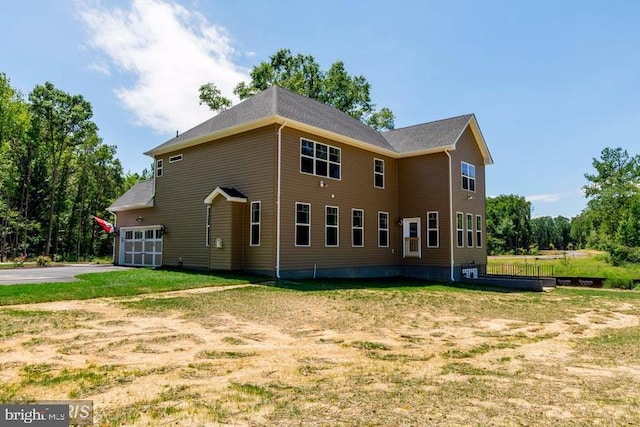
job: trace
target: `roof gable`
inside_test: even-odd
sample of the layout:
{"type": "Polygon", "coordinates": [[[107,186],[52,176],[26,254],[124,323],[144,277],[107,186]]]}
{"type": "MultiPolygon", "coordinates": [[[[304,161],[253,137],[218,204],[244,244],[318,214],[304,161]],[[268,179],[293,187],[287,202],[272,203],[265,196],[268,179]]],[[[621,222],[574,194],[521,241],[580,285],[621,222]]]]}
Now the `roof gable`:
{"type": "Polygon", "coordinates": [[[395,149],[398,153],[408,155],[414,155],[432,152],[439,152],[447,150],[455,150],[458,141],[467,127],[470,127],[485,161],[485,164],[492,164],[493,160],[489,152],[476,120],[475,115],[470,114],[460,116],[388,131],[382,134],[395,149]]]}
{"type": "Polygon", "coordinates": [[[211,204],[214,199],[219,196],[224,197],[227,201],[234,202],[247,203],[247,198],[243,194],[234,188],[216,187],[204,200],[204,204],[207,205],[211,204]]]}

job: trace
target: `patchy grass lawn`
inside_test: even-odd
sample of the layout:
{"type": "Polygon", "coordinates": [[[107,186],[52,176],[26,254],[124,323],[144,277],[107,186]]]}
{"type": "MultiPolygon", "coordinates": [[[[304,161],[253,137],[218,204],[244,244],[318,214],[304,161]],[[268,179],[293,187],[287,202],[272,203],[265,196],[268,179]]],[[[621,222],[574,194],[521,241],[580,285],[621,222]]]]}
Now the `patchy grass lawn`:
{"type": "Polygon", "coordinates": [[[31,284],[23,284],[0,286],[0,306],[29,303],[70,300],[79,300],[103,297],[128,296],[159,292],[214,286],[237,284],[246,284],[253,280],[265,280],[261,278],[231,274],[216,274],[144,269],[130,269],[130,270],[83,274],[77,276],[78,282],[31,284]]]}
{"type": "Polygon", "coordinates": [[[39,399],[93,399],[97,426],[216,425],[324,425],[328,426],[411,425],[639,425],[640,417],[640,292],[562,289],[547,293],[514,293],[445,286],[419,286],[414,282],[373,282],[370,286],[353,282],[328,281],[285,284],[275,287],[235,285],[133,296],[15,306],[0,309],[0,323],[7,326],[0,334],[0,401],[39,399]]]}

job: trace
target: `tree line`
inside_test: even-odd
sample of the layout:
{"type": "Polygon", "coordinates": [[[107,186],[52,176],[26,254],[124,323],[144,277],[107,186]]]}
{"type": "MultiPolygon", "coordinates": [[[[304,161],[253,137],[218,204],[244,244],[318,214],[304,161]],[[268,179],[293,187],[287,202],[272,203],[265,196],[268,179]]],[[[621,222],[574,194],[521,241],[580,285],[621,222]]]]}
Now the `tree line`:
{"type": "Polygon", "coordinates": [[[487,241],[489,254],[519,254],[533,253],[541,249],[559,249],[590,248],[608,251],[610,260],[614,264],[625,262],[640,262],[640,155],[631,156],[624,148],[604,148],[599,158],[594,158],[592,164],[595,171],[585,174],[588,183],[582,188],[588,200],[586,208],[578,215],[572,218],[560,216],[531,218],[531,204],[523,196],[513,195],[504,195],[487,198],[487,241]]]}
{"type": "Polygon", "coordinates": [[[91,215],[110,218],[106,208],[129,186],[142,177],[137,174],[124,174],[121,163],[116,157],[116,147],[105,144],[99,135],[97,126],[92,120],[93,113],[91,104],[81,96],[67,93],[48,82],[36,86],[26,97],[12,86],[6,74],[0,72],[0,261],[23,255],[41,255],[65,259],[83,259],[112,253],[112,239],[97,227],[91,215]]]}

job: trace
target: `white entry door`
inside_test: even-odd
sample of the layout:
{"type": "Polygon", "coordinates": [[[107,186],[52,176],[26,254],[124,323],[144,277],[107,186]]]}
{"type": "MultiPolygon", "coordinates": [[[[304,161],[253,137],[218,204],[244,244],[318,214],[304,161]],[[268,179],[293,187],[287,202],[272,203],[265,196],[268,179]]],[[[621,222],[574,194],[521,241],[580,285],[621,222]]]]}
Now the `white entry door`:
{"type": "Polygon", "coordinates": [[[149,267],[156,267],[162,265],[162,253],[163,241],[162,232],[159,226],[155,227],[122,228],[120,231],[120,250],[119,263],[123,265],[149,267]]]}
{"type": "Polygon", "coordinates": [[[420,217],[416,218],[407,218],[403,219],[403,238],[404,242],[403,253],[403,257],[421,257],[421,245],[420,217]]]}

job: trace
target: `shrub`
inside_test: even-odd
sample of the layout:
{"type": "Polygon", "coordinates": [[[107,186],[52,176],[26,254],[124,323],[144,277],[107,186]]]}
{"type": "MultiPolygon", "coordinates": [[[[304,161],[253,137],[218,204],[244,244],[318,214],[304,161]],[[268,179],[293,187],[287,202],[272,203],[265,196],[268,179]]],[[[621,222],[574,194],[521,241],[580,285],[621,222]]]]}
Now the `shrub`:
{"type": "Polygon", "coordinates": [[[15,267],[23,267],[26,260],[26,256],[25,255],[21,255],[14,258],[13,261],[15,267]]]}
{"type": "Polygon", "coordinates": [[[634,288],[633,280],[629,279],[621,278],[607,278],[603,283],[603,288],[616,289],[623,289],[630,290],[634,288]]]}
{"type": "Polygon", "coordinates": [[[38,266],[47,266],[51,265],[51,258],[47,256],[42,255],[37,257],[36,262],[38,266]]]}

